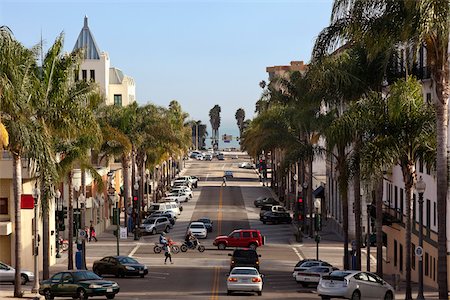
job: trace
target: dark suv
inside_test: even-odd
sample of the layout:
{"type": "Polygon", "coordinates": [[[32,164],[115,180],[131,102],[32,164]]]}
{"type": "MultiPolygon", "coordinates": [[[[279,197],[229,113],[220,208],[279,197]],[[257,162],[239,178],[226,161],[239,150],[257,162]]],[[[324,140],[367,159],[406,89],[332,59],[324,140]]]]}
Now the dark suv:
{"type": "Polygon", "coordinates": [[[230,271],[235,267],[253,267],[259,270],[259,257],[261,257],[262,256],[257,254],[256,250],[245,248],[239,248],[234,250],[233,254],[227,254],[232,257],[231,258],[230,267],[230,271]]]}

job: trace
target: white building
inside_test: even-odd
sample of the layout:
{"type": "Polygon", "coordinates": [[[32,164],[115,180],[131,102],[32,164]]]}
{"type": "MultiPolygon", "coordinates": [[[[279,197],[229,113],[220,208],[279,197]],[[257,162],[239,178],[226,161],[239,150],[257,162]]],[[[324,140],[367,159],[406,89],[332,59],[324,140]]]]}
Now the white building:
{"type": "Polygon", "coordinates": [[[80,67],[78,74],[76,74],[76,80],[90,80],[98,83],[102,93],[105,95],[107,105],[116,105],[125,106],[136,101],[135,90],[135,83],[133,78],[123,74],[123,72],[117,68],[111,66],[110,59],[107,52],[101,52],[88,26],[88,18],[84,17],[84,25],[72,50],[84,49],[84,60],[80,67]]]}

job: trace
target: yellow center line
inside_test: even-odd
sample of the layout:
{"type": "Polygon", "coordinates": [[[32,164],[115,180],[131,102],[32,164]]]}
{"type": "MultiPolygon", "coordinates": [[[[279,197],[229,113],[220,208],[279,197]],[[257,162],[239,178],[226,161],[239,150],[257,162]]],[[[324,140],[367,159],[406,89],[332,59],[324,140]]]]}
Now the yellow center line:
{"type": "Polygon", "coordinates": [[[219,280],[220,280],[219,276],[220,272],[220,267],[214,267],[214,271],[213,282],[212,291],[211,295],[210,300],[218,300],[219,284],[219,280]]]}
{"type": "Polygon", "coordinates": [[[219,197],[218,214],[217,218],[218,226],[218,235],[221,235],[222,216],[222,212],[223,198],[223,187],[220,188],[219,197]]]}

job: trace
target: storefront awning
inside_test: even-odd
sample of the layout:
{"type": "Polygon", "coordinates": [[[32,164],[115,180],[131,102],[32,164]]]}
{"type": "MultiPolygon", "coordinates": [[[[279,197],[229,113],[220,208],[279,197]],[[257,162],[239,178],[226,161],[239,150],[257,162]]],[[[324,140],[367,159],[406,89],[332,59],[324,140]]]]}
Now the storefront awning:
{"type": "Polygon", "coordinates": [[[319,198],[324,199],[325,197],[324,191],[324,187],[322,186],[320,186],[314,190],[313,193],[313,197],[315,198],[319,198]]]}

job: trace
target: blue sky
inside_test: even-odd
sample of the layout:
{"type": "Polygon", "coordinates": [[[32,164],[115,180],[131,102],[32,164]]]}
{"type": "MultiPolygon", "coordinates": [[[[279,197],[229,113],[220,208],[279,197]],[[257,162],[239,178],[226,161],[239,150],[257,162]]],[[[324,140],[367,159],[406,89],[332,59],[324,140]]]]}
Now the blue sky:
{"type": "Polygon", "coordinates": [[[153,1],[149,0],[119,1],[85,1],[42,1],[0,0],[0,24],[9,26],[17,39],[27,46],[38,44],[42,32],[45,48],[49,47],[61,31],[65,32],[65,49],[70,52],[82,27],[85,14],[89,19],[89,26],[100,49],[109,53],[111,65],[119,68],[135,79],[137,100],[141,105],[150,102],[166,107],[171,100],[177,100],[192,119],[200,120],[209,126],[209,111],[216,103],[222,107],[220,133],[234,134],[238,132],[234,115],[238,108],[244,108],[247,119],[254,116],[255,104],[261,95],[260,80],[267,80],[266,66],[287,65],[294,60],[309,61],[314,41],[320,31],[329,23],[332,1],[328,0],[202,0],[179,0],[153,1]]]}

